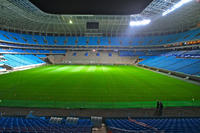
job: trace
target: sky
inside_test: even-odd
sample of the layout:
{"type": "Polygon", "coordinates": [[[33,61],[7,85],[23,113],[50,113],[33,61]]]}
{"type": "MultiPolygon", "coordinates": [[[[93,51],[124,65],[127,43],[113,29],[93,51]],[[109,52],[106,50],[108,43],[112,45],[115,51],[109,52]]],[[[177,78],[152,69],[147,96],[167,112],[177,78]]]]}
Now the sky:
{"type": "Polygon", "coordinates": [[[83,15],[84,14],[103,15],[126,15],[137,14],[141,12],[145,9],[145,7],[149,5],[153,0],[29,0],[40,9],[45,12],[53,14],[79,14],[83,15]]]}

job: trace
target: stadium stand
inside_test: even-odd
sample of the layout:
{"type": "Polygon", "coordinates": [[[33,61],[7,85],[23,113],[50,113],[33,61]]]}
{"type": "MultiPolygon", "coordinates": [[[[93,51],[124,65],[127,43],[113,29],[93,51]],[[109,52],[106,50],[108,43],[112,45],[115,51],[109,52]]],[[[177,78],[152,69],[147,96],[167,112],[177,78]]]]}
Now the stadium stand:
{"type": "Polygon", "coordinates": [[[140,65],[144,65],[152,67],[164,69],[168,70],[173,71],[184,73],[192,75],[200,75],[200,65],[199,54],[200,50],[194,50],[192,51],[178,51],[170,52],[163,55],[154,57],[148,58],[139,63],[140,65]]]}
{"type": "MultiPolygon", "coordinates": [[[[88,133],[92,132],[92,129],[94,126],[93,122],[89,119],[83,118],[72,119],[71,117],[65,119],[61,117],[53,117],[49,118],[41,117],[30,118],[20,117],[0,117],[0,132],[7,133],[7,132],[26,133],[31,133],[50,132],[59,133],[63,132],[78,133],[88,133]]],[[[107,126],[108,133],[118,133],[137,132],[154,133],[152,132],[158,133],[162,132],[169,133],[189,133],[187,132],[194,133],[199,133],[200,131],[200,118],[141,118],[127,119],[123,118],[119,119],[110,118],[105,120],[105,123],[107,126]]]]}
{"type": "Polygon", "coordinates": [[[37,118],[33,119],[29,119],[21,117],[1,117],[0,120],[0,132],[6,133],[11,132],[22,133],[39,133],[48,132],[61,133],[68,132],[73,133],[71,132],[78,133],[89,133],[91,132],[92,124],[90,120],[88,119],[79,119],[77,123],[72,123],[74,124],[68,123],[69,122],[63,120],[61,123],[54,123],[49,120],[51,119],[43,119],[37,118]]]}
{"type": "Polygon", "coordinates": [[[5,50],[1,49],[0,48],[0,52],[5,52],[5,50]]]}
{"type": "MultiPolygon", "coordinates": [[[[186,50],[167,52],[169,51],[154,51],[127,51],[127,50],[115,52],[95,52],[87,51],[83,52],[79,51],[75,52],[67,52],[66,54],[66,50],[55,50],[33,49],[26,49],[14,48],[4,49],[0,48],[0,53],[4,53],[6,52],[7,54],[11,53],[20,54],[24,53],[29,54],[37,54],[37,56],[43,58],[47,56],[44,54],[48,54],[52,55],[47,57],[54,63],[52,64],[69,64],[96,64],[94,63],[101,64],[131,64],[135,62],[137,56],[138,57],[144,59],[143,61],[138,64],[143,65],[144,65],[152,67],[159,68],[171,71],[179,72],[192,75],[200,75],[200,63],[199,59],[200,55],[200,51],[198,50],[186,50]],[[62,56],[55,56],[54,58],[52,54],[62,54],[62,56]],[[96,58],[99,57],[99,56],[104,58],[96,58]]],[[[17,44],[11,44],[14,46],[16,46],[17,48],[17,44]]],[[[74,38],[74,41],[76,41],[76,38],[74,38]]],[[[7,46],[10,43],[6,43],[7,46]]],[[[9,62],[8,60],[7,65],[9,62]]]]}
{"type": "Polygon", "coordinates": [[[25,44],[23,43],[30,44],[51,45],[80,45],[78,46],[87,45],[100,45],[104,46],[108,45],[115,46],[129,46],[148,45],[160,45],[172,43],[189,41],[192,40],[196,40],[200,39],[199,32],[200,34],[200,28],[196,29],[180,33],[175,34],[163,35],[152,36],[138,37],[75,37],[55,36],[57,37],[51,36],[33,35],[14,33],[6,31],[0,31],[0,38],[2,41],[20,43],[25,44]],[[67,41],[67,43],[64,42],[67,41]]]}
{"type": "Polygon", "coordinates": [[[50,51],[48,50],[38,50],[39,53],[50,53],[50,51]]]}
{"type": "Polygon", "coordinates": [[[11,54],[3,54],[5,60],[6,58],[6,61],[4,61],[4,64],[16,69],[17,68],[27,66],[36,65],[40,65],[46,63],[37,57],[33,55],[27,55],[11,54]]]}
{"type": "Polygon", "coordinates": [[[45,55],[39,54],[41,55],[35,55],[40,58],[45,58],[47,56],[45,55]]]}
{"type": "MultiPolygon", "coordinates": [[[[61,64],[65,63],[74,64],[96,64],[94,63],[101,64],[131,64],[135,62],[136,57],[138,57],[144,59],[143,61],[138,64],[143,65],[144,65],[152,67],[159,68],[171,71],[179,72],[192,75],[199,75],[200,73],[200,63],[199,59],[200,55],[200,50],[187,50],[167,52],[168,51],[130,51],[108,52],[93,52],[89,51],[83,52],[79,51],[75,52],[67,52],[67,54],[65,50],[48,50],[38,49],[40,50],[32,49],[21,49],[17,48],[9,49],[2,49],[1,47],[0,52],[1,53],[9,52],[6,54],[13,53],[17,54],[16,53],[20,54],[22,53],[33,54],[37,54],[37,57],[43,58],[47,56],[44,54],[61,54],[64,56],[58,56],[53,57],[53,55],[47,57],[56,64],[61,64]],[[97,58],[98,56],[103,57],[105,58],[97,58]]],[[[23,66],[22,64],[18,66],[23,66]]],[[[8,60],[7,65],[9,62],[8,60]]],[[[45,62],[40,62],[43,63],[45,62]]]]}
{"type": "Polygon", "coordinates": [[[96,52],[88,51],[82,52],[84,51],[80,51],[74,52],[70,51],[63,55],[49,55],[48,58],[53,64],[133,64],[135,62],[136,58],[137,57],[125,57],[119,56],[117,52],[96,52]],[[110,56],[111,55],[113,56],[110,56]]]}
{"type": "Polygon", "coordinates": [[[141,51],[134,52],[132,51],[120,51],[119,55],[122,56],[145,56],[146,55],[145,52],[141,51]]]}
{"type": "Polygon", "coordinates": [[[3,61],[0,61],[0,66],[4,64],[3,61]]]}
{"type": "MultiPolygon", "coordinates": [[[[0,73],[1,72],[7,71],[6,70],[6,69],[2,67],[0,67],[0,73]]],[[[0,61],[0,66],[2,65],[0,61]]]]}
{"type": "Polygon", "coordinates": [[[169,133],[188,133],[188,132],[192,133],[196,133],[200,132],[200,126],[199,128],[200,123],[200,119],[198,118],[153,118],[140,118],[142,119],[137,118],[135,119],[130,119],[132,120],[126,119],[107,119],[106,122],[107,126],[109,131],[113,133],[118,133],[137,132],[153,133],[152,132],[158,133],[162,132],[169,133]]]}
{"type": "Polygon", "coordinates": [[[53,50],[52,53],[60,53],[65,54],[67,52],[64,50],[53,50]]]}

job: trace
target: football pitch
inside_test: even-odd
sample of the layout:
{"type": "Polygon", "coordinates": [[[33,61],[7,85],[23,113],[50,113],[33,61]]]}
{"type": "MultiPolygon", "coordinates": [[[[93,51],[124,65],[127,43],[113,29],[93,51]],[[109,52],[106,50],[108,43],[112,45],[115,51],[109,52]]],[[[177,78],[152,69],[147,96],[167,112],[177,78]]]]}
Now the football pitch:
{"type": "Polygon", "coordinates": [[[46,66],[42,66],[37,68],[0,75],[0,106],[17,107],[27,107],[62,108],[120,108],[155,107],[157,99],[164,102],[164,106],[200,106],[200,86],[175,78],[174,78],[135,66],[116,66],[70,65],[50,65],[46,66]]]}

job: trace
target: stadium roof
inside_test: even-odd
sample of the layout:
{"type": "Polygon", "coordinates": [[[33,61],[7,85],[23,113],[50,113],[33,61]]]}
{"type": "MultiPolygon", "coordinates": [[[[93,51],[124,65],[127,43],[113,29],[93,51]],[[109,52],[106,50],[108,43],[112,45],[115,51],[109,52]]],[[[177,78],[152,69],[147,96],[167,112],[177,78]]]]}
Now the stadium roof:
{"type": "Polygon", "coordinates": [[[175,4],[181,0],[153,0],[140,14],[126,15],[61,15],[49,14],[42,11],[30,2],[27,0],[0,0],[0,27],[3,29],[10,29],[31,32],[51,33],[73,35],[99,35],[103,34],[107,35],[126,34],[141,34],[145,33],[153,34],[167,32],[178,32],[190,29],[196,27],[199,22],[200,24],[200,4],[194,0],[186,4],[182,7],[171,13],[165,16],[162,16],[162,13],[175,5],[175,4]],[[142,20],[144,19],[150,19],[152,20],[150,24],[146,26],[136,27],[130,27],[128,23],[132,20],[142,20]],[[99,29],[86,29],[86,22],[99,22],[99,29]]]}

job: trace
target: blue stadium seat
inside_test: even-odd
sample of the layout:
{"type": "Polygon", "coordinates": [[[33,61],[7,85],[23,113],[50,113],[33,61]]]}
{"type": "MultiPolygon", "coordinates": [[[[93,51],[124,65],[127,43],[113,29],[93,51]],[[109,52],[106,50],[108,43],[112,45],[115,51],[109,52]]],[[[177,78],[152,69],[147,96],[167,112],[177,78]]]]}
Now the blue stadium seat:
{"type": "Polygon", "coordinates": [[[4,59],[8,60],[4,62],[4,64],[14,68],[16,67],[20,67],[30,65],[39,64],[46,63],[37,57],[33,55],[27,55],[11,54],[3,54],[4,58],[4,59]]]}
{"type": "Polygon", "coordinates": [[[154,119],[150,118],[144,119],[146,118],[140,119],[136,118],[138,119],[134,119],[134,121],[131,121],[127,119],[108,119],[106,120],[106,124],[108,128],[108,130],[112,131],[112,133],[118,133],[137,132],[145,132],[149,133],[156,132],[175,133],[189,133],[187,132],[194,133],[199,133],[200,131],[200,118],[156,118],[154,119]]]}
{"type": "Polygon", "coordinates": [[[28,119],[21,117],[1,117],[0,120],[0,132],[4,133],[8,132],[17,133],[42,133],[46,132],[63,133],[65,132],[70,133],[74,132],[75,133],[90,133],[91,131],[92,126],[93,126],[90,120],[88,119],[79,119],[77,124],[63,123],[57,124],[59,123],[50,123],[48,119],[42,119],[38,118],[32,119],[28,119]]]}
{"type": "Polygon", "coordinates": [[[200,71],[200,62],[199,58],[200,56],[193,56],[195,55],[199,55],[200,51],[200,50],[193,50],[191,51],[175,51],[167,53],[163,55],[152,58],[148,58],[139,63],[139,64],[148,66],[153,67],[164,69],[171,71],[174,71],[183,73],[193,75],[199,75],[200,71]]]}
{"type": "Polygon", "coordinates": [[[86,41],[87,43],[88,41],[88,45],[103,45],[108,46],[106,45],[115,46],[124,46],[151,45],[159,45],[171,43],[180,42],[184,42],[186,41],[200,39],[200,28],[196,29],[180,33],[165,35],[151,35],[147,36],[123,37],[75,37],[55,36],[50,36],[36,35],[22,34],[9,32],[0,30],[0,40],[5,41],[19,43],[37,44],[44,45],[76,45],[74,44],[81,45],[87,45],[86,41]]]}

